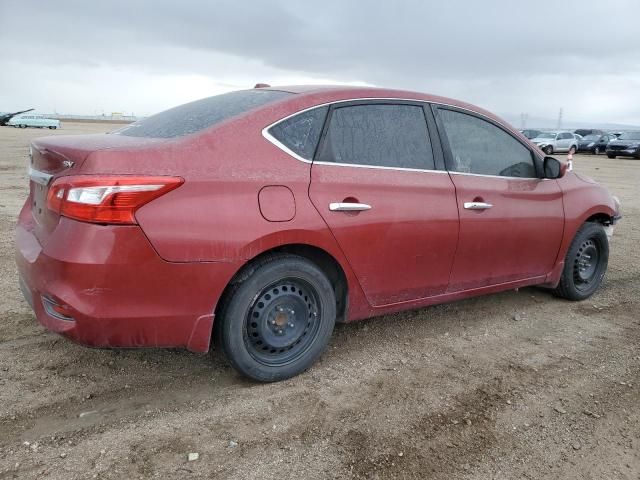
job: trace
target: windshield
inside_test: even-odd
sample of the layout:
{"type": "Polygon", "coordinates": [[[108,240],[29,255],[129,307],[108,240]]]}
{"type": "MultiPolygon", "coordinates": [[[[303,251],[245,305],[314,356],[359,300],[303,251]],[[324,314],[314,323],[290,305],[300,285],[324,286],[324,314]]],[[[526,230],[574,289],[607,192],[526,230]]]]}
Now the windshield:
{"type": "Polygon", "coordinates": [[[554,133],[540,133],[537,138],[548,139],[554,139],[556,138],[556,134],[554,133]]]}
{"type": "Polygon", "coordinates": [[[600,137],[600,135],[595,134],[591,134],[583,137],[584,140],[598,140],[600,137]]]}
{"type": "Polygon", "coordinates": [[[634,131],[630,132],[625,132],[617,138],[621,140],[640,140],[640,132],[638,131],[634,131]]]}
{"type": "Polygon", "coordinates": [[[113,132],[115,134],[136,137],[163,138],[173,138],[194,133],[214,125],[235,116],[264,105],[281,99],[292,94],[287,92],[273,90],[253,89],[232,92],[203,99],[175,107],[139,121],[113,132]]]}

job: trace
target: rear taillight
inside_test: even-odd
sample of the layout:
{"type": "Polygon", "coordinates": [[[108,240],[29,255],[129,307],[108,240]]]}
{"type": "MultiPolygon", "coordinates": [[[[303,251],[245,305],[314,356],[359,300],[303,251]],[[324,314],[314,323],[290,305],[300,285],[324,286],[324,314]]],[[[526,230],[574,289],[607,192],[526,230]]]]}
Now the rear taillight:
{"type": "Polygon", "coordinates": [[[179,177],[119,176],[89,176],[82,175],[61,177],[55,180],[49,189],[47,203],[49,209],[64,216],[86,222],[116,224],[136,224],[135,211],[143,205],[160,196],[178,187],[183,183],[183,179],[179,177]]]}

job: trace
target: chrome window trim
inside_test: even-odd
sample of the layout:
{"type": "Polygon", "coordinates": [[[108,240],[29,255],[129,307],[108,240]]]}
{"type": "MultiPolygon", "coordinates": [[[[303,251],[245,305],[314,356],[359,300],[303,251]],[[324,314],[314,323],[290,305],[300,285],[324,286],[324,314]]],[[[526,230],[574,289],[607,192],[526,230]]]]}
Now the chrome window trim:
{"type": "MultiPolygon", "coordinates": [[[[492,175],[477,174],[444,170],[417,169],[397,167],[376,166],[361,164],[345,164],[345,163],[313,161],[304,158],[294,152],[285,145],[270,134],[269,130],[273,127],[295,116],[317,108],[320,108],[337,104],[362,101],[375,101],[379,100],[388,101],[415,102],[427,105],[432,104],[432,105],[449,107],[469,112],[485,119],[491,123],[496,123],[509,130],[509,126],[499,121],[492,119],[477,111],[455,105],[439,102],[430,101],[422,99],[402,98],[380,97],[360,97],[341,100],[337,100],[316,105],[302,109],[286,116],[268,125],[262,129],[262,136],[268,141],[278,148],[297,160],[307,164],[330,165],[349,167],[404,171],[436,173],[447,173],[451,174],[512,179],[540,179],[537,177],[515,177],[492,175]]],[[[528,146],[520,142],[524,146],[528,149],[528,146]]]]}
{"type": "Polygon", "coordinates": [[[334,166],[347,167],[364,168],[386,170],[406,171],[411,172],[420,172],[437,173],[445,174],[449,173],[445,170],[440,170],[418,169],[402,167],[375,166],[363,164],[353,164],[334,162],[316,161],[312,163],[315,165],[334,166]]]}
{"type": "Polygon", "coordinates": [[[36,183],[41,184],[39,185],[47,186],[52,179],[53,175],[34,169],[29,165],[28,172],[29,178],[36,183]]]}
{"type": "Polygon", "coordinates": [[[549,180],[545,178],[533,177],[523,177],[505,176],[497,175],[483,174],[479,174],[467,172],[463,172],[449,171],[450,174],[455,175],[462,175],[473,176],[493,178],[507,179],[518,180],[549,180]]]}

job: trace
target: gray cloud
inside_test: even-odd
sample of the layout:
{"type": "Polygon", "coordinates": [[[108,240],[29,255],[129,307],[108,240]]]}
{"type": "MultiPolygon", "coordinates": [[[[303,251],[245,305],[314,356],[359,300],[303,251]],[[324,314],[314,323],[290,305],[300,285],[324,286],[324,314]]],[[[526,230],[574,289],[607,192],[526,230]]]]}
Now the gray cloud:
{"type": "Polygon", "coordinates": [[[304,2],[273,0],[269,2],[209,1],[180,2],[157,0],[153,2],[5,1],[0,8],[0,30],[5,47],[0,60],[11,64],[87,70],[106,68],[148,77],[156,75],[202,75],[224,84],[271,80],[257,75],[359,82],[419,90],[459,97],[507,114],[527,111],[552,118],[562,105],[570,118],[640,123],[640,38],[628,24],[640,18],[640,4],[635,0],[616,0],[604,3],[593,0],[525,3],[501,0],[432,2],[422,1],[342,1],[304,2]]]}

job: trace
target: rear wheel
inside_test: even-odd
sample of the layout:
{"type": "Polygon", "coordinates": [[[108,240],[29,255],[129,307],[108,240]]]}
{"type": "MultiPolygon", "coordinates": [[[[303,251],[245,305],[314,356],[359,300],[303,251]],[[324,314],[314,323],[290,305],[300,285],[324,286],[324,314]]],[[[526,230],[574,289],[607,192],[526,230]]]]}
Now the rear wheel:
{"type": "Polygon", "coordinates": [[[58,127],[55,126],[50,126],[47,128],[54,130],[58,127]]]}
{"type": "Polygon", "coordinates": [[[598,155],[601,154],[601,148],[599,146],[595,146],[597,147],[594,147],[593,153],[594,155],[598,155]]]}
{"type": "Polygon", "coordinates": [[[278,381],[297,375],[311,366],[325,349],[334,327],[336,314],[336,301],[333,288],[326,276],[316,265],[304,258],[295,255],[283,254],[270,257],[257,263],[239,283],[235,284],[225,299],[219,316],[216,320],[216,341],[233,367],[250,378],[264,382],[278,381]]]}
{"type": "Polygon", "coordinates": [[[544,147],[543,150],[545,154],[549,155],[553,154],[553,146],[549,145],[548,145],[544,147]]]}
{"type": "Polygon", "coordinates": [[[608,264],[609,248],[608,239],[603,226],[597,223],[586,222],[578,231],[566,255],[564,268],[560,282],[554,293],[559,296],[571,300],[583,300],[591,296],[599,287],[605,274],[608,264]]]}
{"type": "Polygon", "coordinates": [[[607,153],[607,157],[611,159],[615,159],[616,157],[616,155],[611,153],[607,153]]]}
{"type": "Polygon", "coordinates": [[[20,128],[25,128],[28,126],[24,124],[20,124],[19,127],[20,128]]]}

